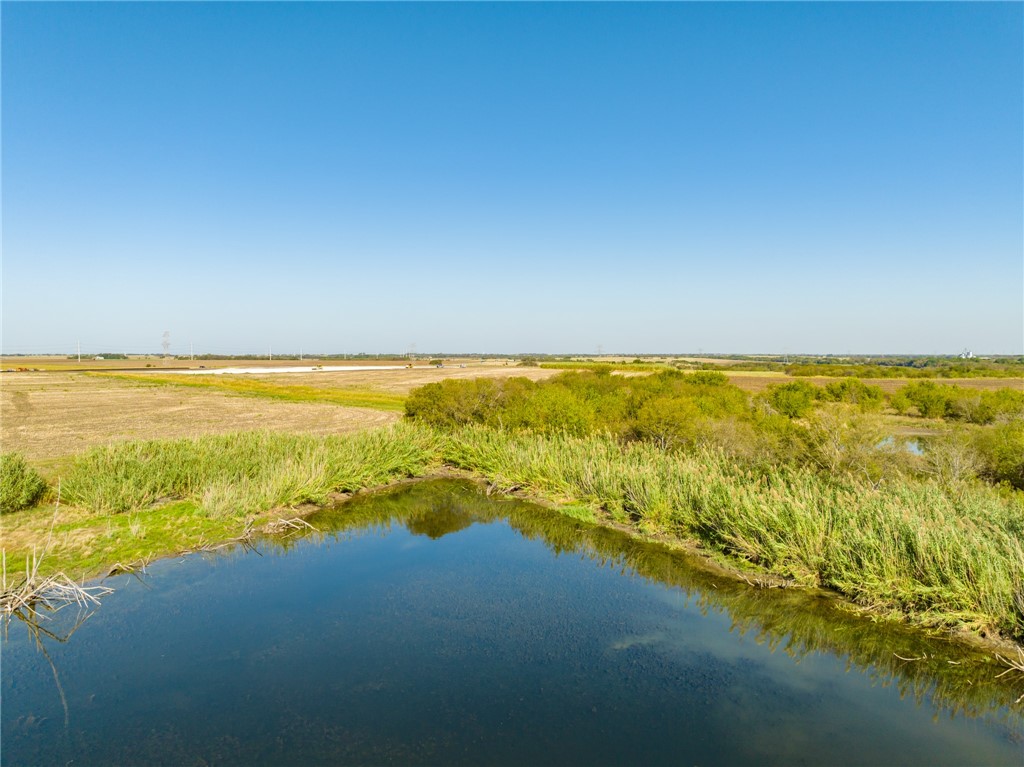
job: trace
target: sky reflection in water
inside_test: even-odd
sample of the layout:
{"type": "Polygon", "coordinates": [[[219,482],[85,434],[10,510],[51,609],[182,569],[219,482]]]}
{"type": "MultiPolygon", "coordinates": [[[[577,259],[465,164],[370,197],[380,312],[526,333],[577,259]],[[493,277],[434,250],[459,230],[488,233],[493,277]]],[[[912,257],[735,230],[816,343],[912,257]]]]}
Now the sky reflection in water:
{"type": "MultiPolygon", "coordinates": [[[[752,589],[700,568],[679,555],[575,522],[521,502],[489,499],[473,484],[438,480],[358,499],[310,518],[320,534],[262,542],[255,550],[163,561],[143,578],[111,578],[116,591],[65,644],[45,639],[42,654],[16,620],[3,647],[3,763],[150,764],[415,763],[438,764],[671,764],[814,763],[1019,764],[1024,756],[1020,711],[1003,705],[1023,691],[992,679],[999,669],[953,645],[851,615],[828,596],[752,589]],[[68,727],[56,682],[54,668],[67,699],[68,727]],[[930,657],[910,664],[895,657],[930,657]]],[[[55,631],[74,617],[64,613],[45,627],[55,631]]]]}

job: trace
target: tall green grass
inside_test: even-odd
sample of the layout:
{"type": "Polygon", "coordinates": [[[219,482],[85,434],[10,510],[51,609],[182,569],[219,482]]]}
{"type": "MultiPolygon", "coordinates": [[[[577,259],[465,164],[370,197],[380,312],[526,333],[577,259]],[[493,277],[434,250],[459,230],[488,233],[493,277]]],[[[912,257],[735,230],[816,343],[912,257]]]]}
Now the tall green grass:
{"type": "Polygon", "coordinates": [[[447,433],[405,423],[369,433],[323,437],[269,433],[250,433],[185,440],[124,443],[88,451],[77,458],[61,482],[64,501],[97,514],[137,512],[173,501],[186,501],[189,513],[227,519],[307,502],[322,503],[334,492],[377,486],[401,477],[422,476],[445,464],[470,470],[506,489],[515,487],[609,517],[642,533],[697,541],[718,552],[802,585],[829,587],[876,611],[899,614],[925,626],[964,627],[1024,640],[1024,504],[1019,493],[1005,493],[977,483],[950,488],[931,481],[899,479],[874,485],[849,476],[830,476],[795,467],[748,468],[707,447],[686,454],[666,452],[646,443],[621,444],[609,436],[545,436],[470,425],[447,433]]]}
{"type": "Polygon", "coordinates": [[[360,434],[321,437],[258,432],[165,441],[127,442],[91,450],[78,457],[61,483],[65,501],[101,513],[133,512],[170,499],[194,501],[201,512],[213,515],[246,514],[280,506],[325,502],[330,494],[384,484],[395,479],[424,474],[437,458],[436,439],[431,432],[402,425],[360,434]]]}
{"type": "Polygon", "coordinates": [[[878,487],[847,477],[825,477],[805,470],[781,467],[755,473],[708,449],[686,455],[666,453],[642,442],[621,446],[612,438],[517,435],[469,426],[447,440],[444,456],[449,463],[488,475],[505,487],[522,486],[565,501],[577,500],[605,510],[643,532],[698,539],[706,545],[804,585],[831,587],[876,610],[898,612],[928,626],[965,626],[981,631],[994,629],[1017,639],[1024,637],[1024,509],[1019,499],[980,485],[965,486],[954,494],[935,483],[910,480],[878,487]]]}

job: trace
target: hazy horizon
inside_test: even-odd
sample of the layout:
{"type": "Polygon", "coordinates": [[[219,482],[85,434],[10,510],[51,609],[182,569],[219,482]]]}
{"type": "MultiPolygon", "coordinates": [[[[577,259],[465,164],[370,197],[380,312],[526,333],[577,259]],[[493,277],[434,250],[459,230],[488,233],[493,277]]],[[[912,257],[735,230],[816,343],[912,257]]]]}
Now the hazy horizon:
{"type": "Polygon", "coordinates": [[[1024,4],[249,4],[87,4],[3,3],[2,14],[2,354],[131,352],[158,353],[166,330],[173,354],[290,353],[403,353],[410,349],[484,349],[481,353],[648,354],[674,348],[725,354],[1024,354],[1024,4]]]}

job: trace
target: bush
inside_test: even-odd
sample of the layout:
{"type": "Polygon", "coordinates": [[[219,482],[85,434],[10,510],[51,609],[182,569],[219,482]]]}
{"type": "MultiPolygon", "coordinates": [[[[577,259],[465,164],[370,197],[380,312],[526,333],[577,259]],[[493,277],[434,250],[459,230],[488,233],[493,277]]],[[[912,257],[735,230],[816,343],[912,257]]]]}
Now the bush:
{"type": "Polygon", "coordinates": [[[880,410],[884,401],[884,395],[880,387],[865,384],[857,378],[851,378],[830,382],[818,396],[825,401],[844,403],[854,405],[866,412],[880,410]]]}
{"type": "Polygon", "coordinates": [[[448,379],[435,383],[428,384],[413,391],[405,402],[405,414],[412,419],[416,419],[433,426],[447,427],[472,423],[483,423],[489,413],[493,408],[498,395],[498,387],[495,382],[488,379],[477,379],[466,381],[454,379],[448,379]]]}
{"type": "Polygon", "coordinates": [[[974,445],[978,452],[982,466],[980,472],[986,479],[996,483],[1005,482],[1020,490],[1024,490],[1024,421],[1017,420],[980,430],[975,438],[974,445]]]}
{"type": "Polygon", "coordinates": [[[775,411],[790,418],[801,418],[812,410],[817,396],[817,388],[808,383],[800,381],[772,387],[768,390],[767,400],[775,411]]]}
{"type": "Polygon", "coordinates": [[[0,457],[0,513],[9,513],[31,506],[40,498],[46,487],[46,483],[34,469],[28,465],[23,457],[16,453],[3,453],[0,457]]]}
{"type": "Polygon", "coordinates": [[[925,381],[909,385],[902,390],[907,399],[917,408],[921,416],[927,418],[941,418],[945,416],[949,399],[949,387],[941,387],[930,381],[925,381]]]}
{"type": "Polygon", "coordinates": [[[670,449],[682,446],[692,446],[696,441],[702,420],[700,412],[690,399],[678,399],[661,398],[651,400],[642,406],[638,412],[635,422],[635,433],[638,438],[651,442],[664,449],[670,449]]]}

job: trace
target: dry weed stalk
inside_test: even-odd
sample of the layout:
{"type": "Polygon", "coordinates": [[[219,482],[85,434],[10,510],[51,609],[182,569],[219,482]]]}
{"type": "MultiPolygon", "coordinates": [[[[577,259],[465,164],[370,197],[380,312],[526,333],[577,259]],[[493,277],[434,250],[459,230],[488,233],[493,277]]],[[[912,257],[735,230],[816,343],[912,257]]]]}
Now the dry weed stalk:
{"type": "MultiPolygon", "coordinates": [[[[1020,674],[1024,674],[1024,649],[1017,647],[1017,657],[1008,659],[997,653],[996,658],[1008,667],[995,678],[999,678],[1017,671],[1020,674]]],[[[1023,694],[1013,702],[1018,703],[1024,701],[1024,694],[1023,694]]]]}
{"type": "Polygon", "coordinates": [[[86,586],[77,583],[64,573],[60,572],[44,577],[39,574],[40,567],[52,541],[53,530],[59,510],[61,488],[58,480],[57,499],[47,539],[39,556],[34,550],[31,559],[26,558],[24,578],[9,585],[6,561],[6,551],[0,552],[0,561],[2,565],[2,589],[0,593],[0,612],[7,616],[23,611],[37,616],[40,608],[48,612],[54,612],[73,603],[83,608],[99,606],[99,598],[113,591],[105,586],[86,586]]]}

